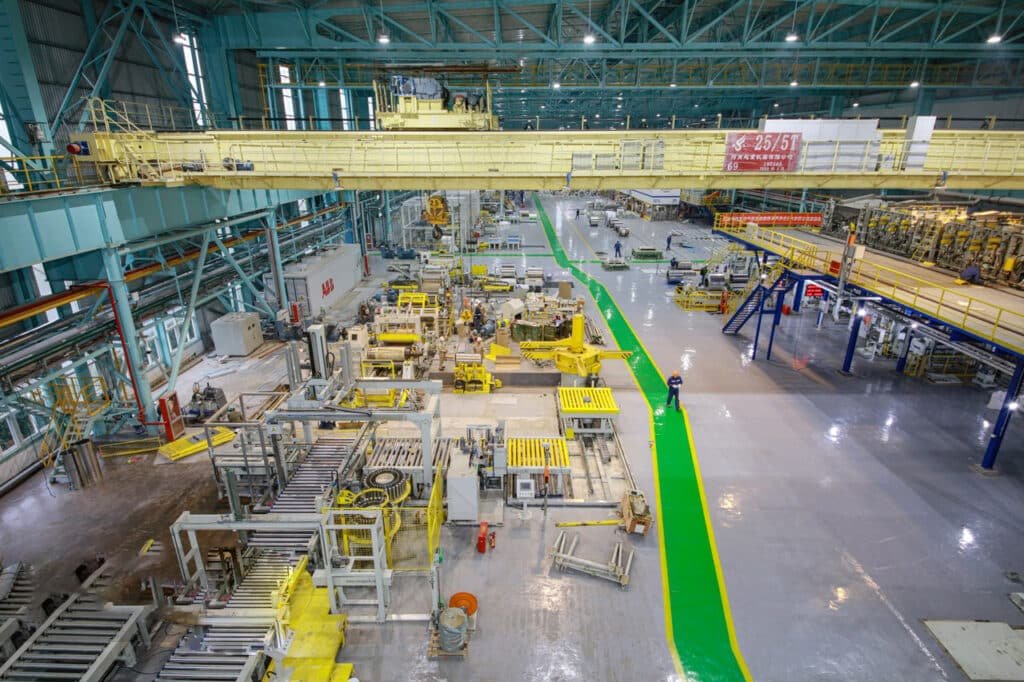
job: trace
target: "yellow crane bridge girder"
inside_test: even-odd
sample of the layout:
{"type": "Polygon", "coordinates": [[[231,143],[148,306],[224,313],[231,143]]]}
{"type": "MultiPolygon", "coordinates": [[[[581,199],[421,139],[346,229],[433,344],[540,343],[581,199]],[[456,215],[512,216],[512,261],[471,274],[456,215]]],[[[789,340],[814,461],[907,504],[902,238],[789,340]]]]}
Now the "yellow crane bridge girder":
{"type": "Polygon", "coordinates": [[[873,189],[888,188],[921,189],[1024,189],[1024,131],[936,130],[927,145],[908,140],[906,130],[880,130],[877,151],[872,147],[853,163],[843,140],[805,141],[797,172],[726,172],[726,143],[728,134],[759,132],[716,129],[603,131],[282,131],[226,130],[158,132],[99,119],[94,132],[83,135],[91,153],[82,159],[97,164],[106,179],[115,182],[169,185],[196,184],[233,189],[388,190],[504,189],[511,187],[532,190],[637,188],[736,189],[765,188],[873,189]],[[824,163],[830,155],[835,163],[824,163]]]}

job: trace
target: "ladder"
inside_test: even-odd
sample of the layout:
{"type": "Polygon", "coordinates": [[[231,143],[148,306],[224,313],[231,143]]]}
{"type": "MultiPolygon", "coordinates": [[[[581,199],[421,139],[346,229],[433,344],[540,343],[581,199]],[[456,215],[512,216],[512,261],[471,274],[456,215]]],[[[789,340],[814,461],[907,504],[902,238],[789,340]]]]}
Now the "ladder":
{"type": "Polygon", "coordinates": [[[768,297],[781,293],[785,293],[793,284],[784,269],[771,286],[767,288],[759,283],[753,287],[744,301],[728,320],[723,328],[723,333],[732,335],[736,335],[751,318],[760,311],[763,301],[768,297]]]}
{"type": "Polygon", "coordinates": [[[943,226],[936,221],[929,220],[924,222],[919,232],[911,253],[911,258],[916,261],[922,262],[932,262],[935,256],[935,248],[938,243],[943,231],[943,226]]]}

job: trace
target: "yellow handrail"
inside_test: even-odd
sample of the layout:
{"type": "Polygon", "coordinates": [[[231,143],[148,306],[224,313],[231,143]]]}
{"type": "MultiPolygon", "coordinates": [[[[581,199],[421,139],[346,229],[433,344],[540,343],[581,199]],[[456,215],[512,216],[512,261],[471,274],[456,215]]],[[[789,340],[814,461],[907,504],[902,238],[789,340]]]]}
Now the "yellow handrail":
{"type": "MultiPolygon", "coordinates": [[[[1024,352],[1024,314],[925,279],[864,259],[856,260],[847,278],[851,284],[910,307],[936,319],[964,330],[978,337],[1001,345],[1015,352],[1024,352]]],[[[742,226],[725,230],[741,237],[749,243],[776,253],[788,266],[837,275],[841,256],[827,249],[785,233],[758,227],[742,226]]]]}

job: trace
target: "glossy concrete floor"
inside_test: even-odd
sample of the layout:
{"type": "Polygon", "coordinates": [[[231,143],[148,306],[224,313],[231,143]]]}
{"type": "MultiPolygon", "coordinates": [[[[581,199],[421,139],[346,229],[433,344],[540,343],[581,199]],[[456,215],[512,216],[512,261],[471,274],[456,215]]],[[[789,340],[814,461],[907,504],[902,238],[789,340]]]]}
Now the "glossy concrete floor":
{"type": "MultiPolygon", "coordinates": [[[[856,360],[853,378],[837,375],[847,337],[844,324],[816,330],[811,312],[783,319],[772,362],[750,361],[752,326],[736,338],[721,335],[721,317],[681,311],[672,302],[662,266],[634,267],[624,272],[605,272],[596,264],[583,265],[609,289],[665,373],[678,367],[685,378],[684,392],[741,649],[755,680],[914,680],[963,679],[961,674],[919,621],[928,618],[979,618],[1024,624],[1024,616],[1006,597],[1020,587],[1005,574],[1024,568],[1023,429],[1019,417],[1006,436],[996,478],[979,476],[970,466],[980,460],[996,412],[985,409],[989,393],[972,387],[937,386],[897,375],[891,362],[856,360]]],[[[585,228],[573,219],[579,202],[548,197],[544,204],[569,255],[584,259],[609,248],[616,238],[607,228],[585,228]]],[[[682,231],[691,249],[675,248],[672,253],[691,260],[706,257],[708,228],[636,220],[626,250],[637,242],[662,248],[669,231],[682,231]]]]}
{"type": "MultiPolygon", "coordinates": [[[[986,479],[970,470],[983,451],[994,412],[985,410],[986,392],[967,387],[941,387],[894,375],[890,363],[856,360],[854,378],[836,375],[846,339],[845,328],[814,329],[810,313],[784,319],[771,363],[750,360],[750,329],[735,339],[720,334],[721,318],[677,309],[664,282],[664,266],[644,266],[613,274],[586,263],[584,267],[606,284],[662,369],[680,368],[686,380],[684,390],[740,646],[755,680],[960,680],[961,674],[920,623],[922,618],[984,618],[1024,624],[1005,594],[1021,589],[1003,574],[1023,569],[1022,422],[1013,423],[998,465],[1003,475],[986,479]],[[793,357],[807,368],[794,370],[793,357]]],[[[630,543],[638,552],[630,591],[584,576],[553,572],[545,552],[553,540],[555,520],[599,518],[600,510],[534,510],[528,519],[507,510],[494,554],[476,555],[473,528],[446,528],[443,591],[469,590],[481,597],[479,625],[468,660],[428,662],[422,625],[353,626],[339,659],[354,661],[363,682],[379,680],[674,680],[666,643],[656,534],[630,543]]],[[[52,499],[37,478],[0,502],[0,545],[6,558],[39,562],[49,575],[65,575],[82,553],[111,547],[128,558],[147,536],[160,536],[183,505],[200,512],[215,509],[208,469],[200,462],[158,466],[139,461],[105,482],[120,496],[56,492],[52,499]],[[127,490],[140,500],[127,514],[122,499],[127,490]],[[186,500],[172,498],[182,488],[192,491],[186,500]]],[[[623,410],[621,436],[641,488],[653,494],[645,404],[621,363],[607,362],[604,373],[623,410]]],[[[462,420],[510,417],[525,425],[542,416],[548,396],[507,392],[488,401],[445,395],[444,413],[462,420]]],[[[616,241],[610,231],[573,224],[552,198],[544,202],[570,256],[587,261],[616,241]]],[[[699,261],[710,247],[706,228],[637,221],[625,246],[663,246],[668,231],[683,231],[692,248],[673,252],[699,261]]],[[[522,256],[481,257],[483,262],[510,261],[555,267],[539,226],[521,225],[527,248],[522,256]]],[[[408,576],[396,586],[396,612],[425,610],[425,582],[408,576]]],[[[608,528],[581,529],[581,556],[604,557],[616,535],[608,528]]],[[[282,365],[225,377],[246,391],[284,374],[282,365]]]]}

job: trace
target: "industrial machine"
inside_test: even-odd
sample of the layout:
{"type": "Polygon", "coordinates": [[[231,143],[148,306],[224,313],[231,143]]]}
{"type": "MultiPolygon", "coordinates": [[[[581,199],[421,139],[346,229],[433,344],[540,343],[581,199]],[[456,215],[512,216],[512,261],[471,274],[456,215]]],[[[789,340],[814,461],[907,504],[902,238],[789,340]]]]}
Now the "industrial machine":
{"type": "Polygon", "coordinates": [[[199,383],[193,385],[191,399],[184,411],[186,423],[193,426],[204,421],[227,404],[226,397],[222,388],[215,387],[208,383],[205,387],[201,388],[199,383]]]}
{"type": "Polygon", "coordinates": [[[485,80],[482,87],[472,92],[452,92],[435,78],[421,76],[391,75],[386,82],[374,80],[374,87],[376,108],[375,119],[380,128],[386,130],[499,130],[498,117],[493,114],[490,83],[485,80]]]}
{"type": "Polygon", "coordinates": [[[663,251],[659,249],[651,247],[640,247],[638,248],[633,248],[631,254],[633,259],[637,261],[650,261],[663,259],[663,251]]]}
{"type": "Polygon", "coordinates": [[[632,355],[632,351],[606,350],[591,345],[585,342],[585,316],[579,313],[572,316],[571,334],[569,338],[555,341],[524,341],[519,345],[524,356],[535,361],[551,360],[562,373],[583,378],[595,377],[599,374],[602,359],[627,359],[632,355]]]}

